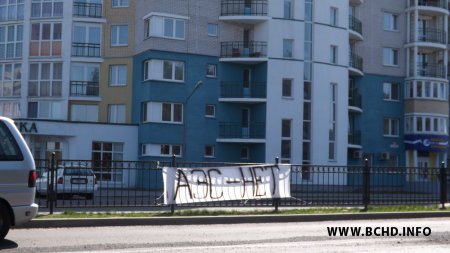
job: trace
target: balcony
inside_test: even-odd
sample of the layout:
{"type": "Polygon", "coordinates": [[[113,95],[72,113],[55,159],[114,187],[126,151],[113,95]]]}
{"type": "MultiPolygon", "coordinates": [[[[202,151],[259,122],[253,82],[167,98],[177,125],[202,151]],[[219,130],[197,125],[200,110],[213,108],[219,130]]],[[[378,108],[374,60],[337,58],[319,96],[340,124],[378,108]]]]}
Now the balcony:
{"type": "Polygon", "coordinates": [[[100,57],[101,53],[100,49],[101,45],[100,44],[92,43],[72,43],[72,56],[79,57],[100,57]]]}
{"type": "Polygon", "coordinates": [[[70,95],[72,96],[93,97],[98,97],[99,95],[99,82],[81,81],[71,81],[70,84],[70,95]]]}
{"type": "Polygon", "coordinates": [[[364,75],[363,70],[363,58],[356,54],[351,52],[349,56],[349,70],[351,75],[362,76],[364,75]]]}
{"type": "Polygon", "coordinates": [[[79,17],[98,18],[102,18],[102,4],[91,3],[75,2],[74,1],[73,8],[73,16],[79,17]]]}
{"type": "Polygon", "coordinates": [[[443,30],[437,29],[428,28],[424,29],[419,29],[417,30],[417,34],[411,33],[411,38],[409,39],[413,42],[437,43],[443,45],[440,47],[446,48],[447,38],[447,33],[443,30]]]}
{"type": "Polygon", "coordinates": [[[256,24],[268,20],[268,0],[222,0],[221,3],[221,13],[219,19],[225,21],[229,21],[234,22],[256,24]]]}
{"type": "Polygon", "coordinates": [[[362,97],[360,94],[356,93],[352,94],[349,97],[349,111],[353,112],[357,112],[360,113],[363,111],[362,108],[362,97]]]}
{"type": "Polygon", "coordinates": [[[362,22],[358,19],[352,15],[349,15],[349,23],[350,35],[350,39],[355,40],[363,40],[362,29],[362,22]]]}
{"type": "Polygon", "coordinates": [[[218,142],[241,143],[265,143],[265,122],[250,122],[248,126],[243,126],[243,124],[239,122],[219,122],[219,137],[217,140],[218,142]]]}
{"type": "Polygon", "coordinates": [[[420,10],[418,11],[423,11],[429,13],[438,12],[444,14],[448,14],[448,1],[446,0],[418,0],[418,4],[416,6],[415,1],[416,0],[410,0],[409,3],[409,8],[417,8],[420,10]]]}
{"type": "Polygon", "coordinates": [[[410,69],[410,75],[413,76],[427,77],[434,78],[446,78],[446,74],[445,65],[443,64],[432,64],[420,62],[418,62],[417,65],[417,71],[415,74],[413,69],[410,69]]]}
{"type": "Polygon", "coordinates": [[[219,101],[224,102],[252,103],[266,102],[266,92],[267,86],[265,82],[253,82],[246,87],[242,83],[232,82],[221,82],[221,91],[219,101]]]}
{"type": "Polygon", "coordinates": [[[220,50],[220,57],[221,57],[220,61],[234,62],[257,63],[267,61],[267,42],[255,41],[243,42],[245,41],[236,41],[234,42],[222,42],[220,50]]]}
{"type": "Polygon", "coordinates": [[[348,134],[348,146],[352,148],[361,148],[361,143],[362,145],[361,138],[361,131],[350,131],[348,134]]]}

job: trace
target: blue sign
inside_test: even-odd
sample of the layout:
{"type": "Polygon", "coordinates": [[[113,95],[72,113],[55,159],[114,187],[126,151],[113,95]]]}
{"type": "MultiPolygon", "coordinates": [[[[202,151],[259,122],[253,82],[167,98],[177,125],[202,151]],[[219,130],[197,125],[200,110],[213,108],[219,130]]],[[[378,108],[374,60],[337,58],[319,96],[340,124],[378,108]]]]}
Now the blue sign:
{"type": "Polygon", "coordinates": [[[428,151],[437,152],[447,152],[449,145],[449,137],[444,135],[405,135],[404,138],[405,149],[408,150],[428,151]]]}

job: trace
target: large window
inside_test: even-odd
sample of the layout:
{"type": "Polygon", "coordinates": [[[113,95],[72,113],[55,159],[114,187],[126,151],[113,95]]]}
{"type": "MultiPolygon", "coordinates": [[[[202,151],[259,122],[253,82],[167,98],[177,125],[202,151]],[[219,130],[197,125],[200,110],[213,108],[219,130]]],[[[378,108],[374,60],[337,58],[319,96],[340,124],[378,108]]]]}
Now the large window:
{"type": "Polygon", "coordinates": [[[24,1],[26,0],[4,0],[0,1],[0,21],[17,20],[23,20],[24,16],[24,1]]]}
{"type": "Polygon", "coordinates": [[[111,46],[127,46],[128,44],[128,25],[112,25],[111,28],[111,46]]]}
{"type": "Polygon", "coordinates": [[[111,104],[109,105],[108,106],[108,122],[111,123],[125,123],[126,106],[123,104],[111,104]]]}
{"type": "Polygon", "coordinates": [[[35,102],[29,102],[28,105],[28,118],[32,118],[53,119],[62,119],[63,114],[62,109],[62,102],[60,101],[37,101],[35,102]]]}
{"type": "Polygon", "coordinates": [[[180,82],[184,81],[184,62],[177,61],[161,60],[149,60],[144,63],[144,80],[158,80],[171,81],[180,82]]]}
{"type": "Polygon", "coordinates": [[[384,100],[393,101],[399,101],[400,97],[399,92],[400,91],[399,86],[401,86],[397,83],[383,83],[383,96],[384,100]]]}
{"type": "Polygon", "coordinates": [[[409,134],[414,133],[421,133],[432,134],[447,135],[448,132],[447,127],[447,118],[443,116],[419,115],[413,116],[405,116],[405,133],[409,134]]]}
{"type": "Polygon", "coordinates": [[[390,66],[398,66],[399,64],[399,51],[398,49],[390,48],[383,48],[383,65],[390,66]]]}
{"type": "Polygon", "coordinates": [[[109,85],[112,86],[126,86],[127,84],[127,66],[125,65],[110,65],[109,72],[109,85]]]}
{"type": "Polygon", "coordinates": [[[61,23],[33,23],[31,26],[30,56],[61,56],[61,48],[62,28],[61,23]]]}
{"type": "Polygon", "coordinates": [[[42,97],[61,97],[62,81],[62,63],[55,62],[57,63],[30,63],[29,76],[28,95],[31,97],[37,96],[42,97]]]}
{"type": "Polygon", "coordinates": [[[0,59],[5,59],[18,58],[22,57],[22,50],[23,46],[22,42],[23,38],[23,25],[9,25],[7,26],[0,26],[0,59]]]}
{"type": "Polygon", "coordinates": [[[71,75],[70,94],[74,96],[99,96],[99,64],[86,64],[76,63],[72,64],[71,71],[71,75]]]}
{"type": "Polygon", "coordinates": [[[62,17],[63,15],[63,0],[32,0],[31,11],[31,16],[32,18],[45,17],[62,17]]]}
{"type": "Polygon", "coordinates": [[[415,81],[407,81],[405,84],[405,98],[426,99],[447,100],[448,95],[448,84],[444,82],[434,81],[427,81],[417,80],[415,81]]]}
{"type": "Polygon", "coordinates": [[[183,123],[183,105],[178,103],[169,103],[151,102],[143,103],[142,110],[142,118],[143,122],[169,123],[183,123]]]}
{"type": "Polygon", "coordinates": [[[0,104],[0,115],[3,116],[12,118],[16,118],[21,117],[20,106],[20,102],[18,101],[1,101],[0,104]]]}
{"type": "Polygon", "coordinates": [[[17,64],[8,64],[10,63],[4,64],[0,63],[0,97],[19,97],[21,94],[21,64],[15,63],[17,64]]]}
{"type": "Polygon", "coordinates": [[[398,31],[398,15],[396,14],[384,12],[384,19],[383,26],[384,30],[393,31],[398,31]]]}
{"type": "Polygon", "coordinates": [[[389,137],[398,137],[399,135],[399,120],[394,118],[384,118],[383,123],[383,135],[389,137]]]}
{"type": "Polygon", "coordinates": [[[167,144],[142,144],[142,153],[141,151],[142,156],[149,156],[166,157],[170,157],[174,154],[177,158],[182,156],[182,147],[181,145],[167,144]]]}
{"type": "Polygon", "coordinates": [[[101,36],[101,27],[97,25],[76,24],[73,29],[72,50],[72,56],[89,57],[100,57],[101,51],[100,52],[101,36]]]}
{"type": "Polygon", "coordinates": [[[123,167],[122,165],[124,149],[124,143],[106,142],[93,141],[92,144],[92,153],[93,169],[95,173],[96,177],[100,182],[105,181],[111,181],[121,183],[123,179],[123,167]]]}
{"type": "Polygon", "coordinates": [[[99,110],[98,105],[79,105],[73,104],[75,105],[71,105],[71,112],[70,110],[71,115],[70,117],[71,121],[92,122],[98,122],[98,115],[99,110]]]}
{"type": "Polygon", "coordinates": [[[146,37],[151,37],[151,36],[164,38],[184,40],[185,38],[185,21],[188,17],[178,16],[169,14],[166,16],[158,16],[154,15],[149,17],[146,17],[145,21],[146,31],[146,37]]]}

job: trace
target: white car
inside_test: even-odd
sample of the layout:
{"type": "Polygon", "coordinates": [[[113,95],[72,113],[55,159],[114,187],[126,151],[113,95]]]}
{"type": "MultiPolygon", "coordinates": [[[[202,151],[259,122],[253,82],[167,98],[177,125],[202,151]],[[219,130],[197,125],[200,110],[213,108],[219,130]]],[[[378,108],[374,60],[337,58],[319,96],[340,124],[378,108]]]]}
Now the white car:
{"type": "MultiPolygon", "coordinates": [[[[55,178],[54,182],[55,186],[55,194],[58,196],[65,196],[82,195],[86,197],[86,199],[92,199],[96,190],[98,189],[98,186],[95,174],[91,169],[84,166],[74,165],[67,165],[63,166],[59,166],[55,174],[55,178]]],[[[45,171],[37,181],[37,193],[40,195],[48,195],[48,186],[50,183],[49,179],[51,176],[51,172],[45,171]]]]}
{"type": "Polygon", "coordinates": [[[35,197],[36,173],[34,159],[25,141],[12,120],[4,117],[0,117],[0,241],[4,239],[11,226],[16,226],[29,221],[36,216],[38,209],[38,205],[34,203],[35,197]]]}

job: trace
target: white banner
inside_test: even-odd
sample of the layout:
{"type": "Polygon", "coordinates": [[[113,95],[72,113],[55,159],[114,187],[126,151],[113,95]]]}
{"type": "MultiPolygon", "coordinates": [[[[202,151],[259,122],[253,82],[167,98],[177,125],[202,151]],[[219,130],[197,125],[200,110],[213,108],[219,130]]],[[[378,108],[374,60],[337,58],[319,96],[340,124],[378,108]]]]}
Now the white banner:
{"type": "Polygon", "coordinates": [[[165,204],[176,204],[220,201],[258,199],[285,198],[290,197],[290,165],[260,165],[256,166],[224,167],[198,168],[183,168],[163,167],[164,193],[164,200],[165,204]]]}

